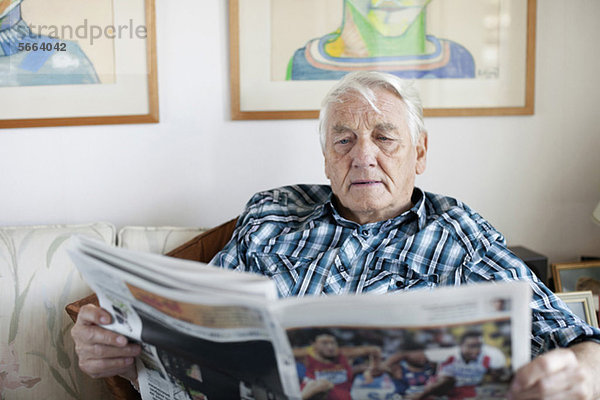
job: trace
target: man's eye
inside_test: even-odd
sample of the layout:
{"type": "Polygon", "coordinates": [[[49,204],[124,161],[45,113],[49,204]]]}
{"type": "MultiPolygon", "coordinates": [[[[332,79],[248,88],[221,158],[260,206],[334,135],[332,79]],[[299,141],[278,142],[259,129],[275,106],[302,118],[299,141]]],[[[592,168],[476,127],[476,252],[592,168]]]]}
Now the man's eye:
{"type": "Polygon", "coordinates": [[[380,136],[379,135],[378,140],[383,141],[387,141],[392,140],[391,138],[384,136],[380,136]]]}
{"type": "Polygon", "coordinates": [[[341,139],[336,142],[339,144],[348,144],[350,142],[349,139],[341,139]]]}

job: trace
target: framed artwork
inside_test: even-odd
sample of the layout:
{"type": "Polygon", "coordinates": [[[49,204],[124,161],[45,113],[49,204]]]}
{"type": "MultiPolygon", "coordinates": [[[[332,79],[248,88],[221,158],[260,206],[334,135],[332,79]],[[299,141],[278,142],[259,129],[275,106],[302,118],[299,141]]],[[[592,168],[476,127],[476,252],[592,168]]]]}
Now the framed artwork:
{"type": "Polygon", "coordinates": [[[350,72],[360,70],[376,70],[392,73],[402,78],[414,80],[421,94],[426,116],[509,115],[534,113],[535,28],[536,0],[400,0],[392,2],[380,0],[229,0],[231,99],[231,115],[234,120],[259,119],[317,118],[321,100],[335,81],[350,72]]]}
{"type": "Polygon", "coordinates": [[[589,261],[570,263],[558,263],[552,265],[552,274],[557,292],[568,292],[590,290],[596,296],[600,295],[600,260],[595,261],[589,261]]]}
{"type": "Polygon", "coordinates": [[[68,0],[0,0],[0,96],[2,103],[0,110],[0,128],[137,123],[158,123],[158,94],[156,60],[155,15],[154,0],[82,0],[75,2],[68,0]]]}
{"type": "Polygon", "coordinates": [[[566,303],[570,310],[588,324],[597,328],[599,327],[597,315],[594,306],[592,291],[578,291],[576,292],[568,292],[556,293],[557,296],[566,303]]]}

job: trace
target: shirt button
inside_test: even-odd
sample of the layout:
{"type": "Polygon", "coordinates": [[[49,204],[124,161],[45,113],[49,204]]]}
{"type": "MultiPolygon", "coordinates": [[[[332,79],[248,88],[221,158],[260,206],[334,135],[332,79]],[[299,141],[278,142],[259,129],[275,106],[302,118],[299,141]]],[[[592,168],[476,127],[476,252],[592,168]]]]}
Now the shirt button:
{"type": "Polygon", "coordinates": [[[367,236],[369,236],[369,230],[363,230],[362,233],[362,235],[366,237],[367,236]]]}

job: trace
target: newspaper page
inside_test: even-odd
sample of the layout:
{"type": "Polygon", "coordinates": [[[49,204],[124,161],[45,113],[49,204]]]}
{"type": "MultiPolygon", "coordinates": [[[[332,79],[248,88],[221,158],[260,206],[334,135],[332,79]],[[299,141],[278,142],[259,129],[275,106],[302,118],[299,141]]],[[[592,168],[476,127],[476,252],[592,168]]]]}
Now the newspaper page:
{"type": "Polygon", "coordinates": [[[271,312],[286,331],[296,363],[303,398],[317,398],[324,393],[330,393],[328,398],[382,400],[417,399],[505,399],[512,373],[530,360],[530,344],[531,320],[528,307],[531,296],[529,284],[525,282],[507,282],[413,291],[383,295],[353,295],[308,299],[283,299],[271,307],[271,312]]]}
{"type": "Polygon", "coordinates": [[[274,283],[264,277],[227,271],[197,263],[197,268],[184,274],[187,261],[109,247],[85,238],[74,238],[69,245],[69,254],[85,279],[98,296],[100,305],[113,315],[113,323],[105,327],[122,334],[141,344],[143,352],[137,361],[140,391],[144,400],[219,399],[275,400],[293,398],[299,391],[293,359],[282,359],[283,348],[288,346],[284,333],[273,320],[267,309],[267,303],[275,292],[274,283]],[[143,259],[147,268],[137,268],[127,259],[138,256],[143,259]],[[176,288],[195,282],[197,291],[176,288]],[[158,269],[161,263],[168,264],[169,268],[158,269]],[[241,286],[237,293],[229,287],[241,286]],[[186,278],[178,282],[178,274],[186,278]]]}
{"type": "Polygon", "coordinates": [[[353,295],[274,299],[274,284],[265,277],[233,272],[156,255],[128,251],[77,238],[71,245],[71,257],[100,299],[101,306],[112,313],[114,323],[107,327],[142,344],[143,352],[137,361],[141,395],[144,400],[215,399],[348,399],[353,400],[448,399],[459,398],[504,399],[512,373],[530,359],[530,286],[523,282],[482,284],[430,290],[419,290],[383,295],[353,295]]]}

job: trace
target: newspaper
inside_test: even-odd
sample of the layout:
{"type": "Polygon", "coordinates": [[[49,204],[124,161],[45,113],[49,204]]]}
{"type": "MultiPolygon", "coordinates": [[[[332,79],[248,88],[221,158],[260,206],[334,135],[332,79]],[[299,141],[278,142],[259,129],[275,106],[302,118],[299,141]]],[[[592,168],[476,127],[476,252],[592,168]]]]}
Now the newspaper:
{"type": "Polygon", "coordinates": [[[225,270],[196,262],[116,248],[82,237],[74,237],[69,246],[69,254],[85,279],[98,296],[101,306],[113,315],[113,323],[106,327],[142,345],[142,353],[137,360],[140,392],[144,400],[195,400],[364,399],[375,400],[475,398],[486,399],[504,399],[512,373],[530,359],[531,318],[529,313],[530,287],[526,282],[490,283],[376,295],[365,294],[278,299],[274,282],[262,276],[225,270]]]}

